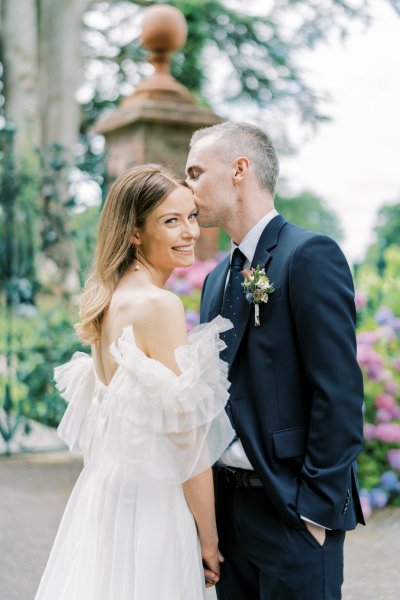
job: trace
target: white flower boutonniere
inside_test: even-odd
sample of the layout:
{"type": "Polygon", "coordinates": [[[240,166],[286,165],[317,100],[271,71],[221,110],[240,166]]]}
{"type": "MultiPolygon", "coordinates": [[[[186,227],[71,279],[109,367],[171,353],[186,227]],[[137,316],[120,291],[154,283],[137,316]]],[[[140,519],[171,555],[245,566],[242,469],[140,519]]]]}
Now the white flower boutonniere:
{"type": "Polygon", "coordinates": [[[260,322],[259,305],[262,303],[267,303],[269,298],[269,294],[273,293],[275,289],[265,272],[265,269],[259,267],[241,271],[244,280],[242,284],[247,301],[254,304],[255,308],[255,326],[260,326],[260,322]]]}

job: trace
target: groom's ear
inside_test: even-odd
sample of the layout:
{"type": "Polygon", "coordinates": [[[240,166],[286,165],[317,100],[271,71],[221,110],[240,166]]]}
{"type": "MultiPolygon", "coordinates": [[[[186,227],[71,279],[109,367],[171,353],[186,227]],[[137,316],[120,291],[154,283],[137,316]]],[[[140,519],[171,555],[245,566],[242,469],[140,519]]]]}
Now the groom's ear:
{"type": "Polygon", "coordinates": [[[245,179],[248,173],[250,164],[248,159],[245,157],[240,157],[235,160],[233,164],[234,168],[234,173],[233,177],[234,183],[239,184],[245,179]]]}

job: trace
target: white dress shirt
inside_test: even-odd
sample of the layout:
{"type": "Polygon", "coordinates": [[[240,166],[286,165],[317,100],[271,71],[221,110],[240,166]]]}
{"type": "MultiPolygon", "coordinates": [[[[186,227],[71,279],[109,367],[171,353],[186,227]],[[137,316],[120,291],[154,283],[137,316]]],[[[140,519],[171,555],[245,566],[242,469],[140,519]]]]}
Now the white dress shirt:
{"type": "MultiPolygon", "coordinates": [[[[246,259],[244,263],[244,269],[249,269],[254,257],[257,246],[261,236],[266,226],[273,218],[279,214],[277,210],[273,209],[264,216],[245,236],[238,246],[232,241],[231,244],[231,259],[234,250],[238,247],[244,255],[246,259]]],[[[255,470],[246,454],[240,439],[236,439],[225,451],[220,458],[218,462],[219,465],[228,466],[235,468],[250,470],[255,470]]],[[[319,526],[319,524],[301,515],[299,516],[304,520],[319,526]]],[[[226,281],[226,285],[229,277],[229,270],[226,281]]]]}

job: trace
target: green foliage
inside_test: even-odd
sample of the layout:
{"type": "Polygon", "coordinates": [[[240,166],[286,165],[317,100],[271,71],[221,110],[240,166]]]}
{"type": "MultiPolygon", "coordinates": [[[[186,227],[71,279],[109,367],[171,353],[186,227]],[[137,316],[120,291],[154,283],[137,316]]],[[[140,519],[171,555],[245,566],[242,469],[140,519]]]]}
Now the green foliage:
{"type": "Polygon", "coordinates": [[[377,270],[376,265],[366,262],[358,266],[356,277],[356,285],[360,293],[366,296],[366,310],[361,311],[358,317],[359,324],[363,329],[368,327],[372,328],[376,326],[374,315],[378,310],[382,304],[392,310],[395,315],[400,315],[400,247],[392,245],[383,252],[383,262],[385,266],[384,271],[381,273],[377,270]]]}
{"type": "Polygon", "coordinates": [[[205,17],[207,9],[207,2],[202,2],[202,0],[179,0],[176,2],[170,2],[182,11],[186,18],[188,25],[188,38],[185,46],[183,50],[175,55],[173,61],[171,69],[172,75],[194,93],[200,95],[206,78],[204,70],[203,59],[203,52],[209,38],[209,23],[205,17]]]}
{"type": "MultiPolygon", "coordinates": [[[[72,315],[61,304],[50,308],[42,307],[34,318],[17,317],[14,324],[15,329],[14,342],[15,354],[14,363],[15,375],[11,390],[14,411],[51,426],[57,426],[65,409],[65,403],[54,386],[53,379],[53,371],[54,367],[69,360],[74,351],[83,349],[74,332],[72,315]]],[[[0,372],[0,397],[4,399],[5,381],[5,372],[0,372]]],[[[0,355],[4,354],[4,347],[0,347],[0,355]]],[[[4,330],[4,320],[0,323],[1,329],[4,330]]],[[[3,338],[0,344],[5,344],[3,338]]]]}
{"type": "Polygon", "coordinates": [[[74,241],[74,245],[80,266],[79,272],[82,288],[89,271],[96,244],[98,220],[100,213],[100,207],[92,206],[79,213],[73,215],[72,220],[72,234],[74,241]]]}
{"type": "Polygon", "coordinates": [[[387,453],[390,448],[395,446],[376,440],[370,440],[365,442],[363,451],[358,459],[358,477],[361,488],[367,490],[372,490],[380,485],[381,477],[389,468],[387,457],[387,453]]]}
{"type": "Polygon", "coordinates": [[[12,124],[7,123],[6,127],[0,130],[0,296],[7,291],[8,297],[15,297],[22,301],[33,301],[38,288],[35,270],[35,258],[38,245],[39,185],[37,172],[32,165],[24,163],[20,170],[16,172],[17,165],[14,156],[14,133],[12,124]]]}
{"type": "Polygon", "coordinates": [[[323,200],[309,192],[304,192],[296,196],[290,197],[286,197],[278,195],[275,202],[277,210],[283,214],[288,221],[315,232],[327,235],[338,241],[342,240],[343,234],[340,223],[336,214],[325,206],[323,200]]]}
{"type": "Polygon", "coordinates": [[[400,202],[392,205],[386,205],[379,210],[377,224],[375,228],[375,231],[378,237],[378,246],[385,249],[391,245],[400,245],[400,202]]]}

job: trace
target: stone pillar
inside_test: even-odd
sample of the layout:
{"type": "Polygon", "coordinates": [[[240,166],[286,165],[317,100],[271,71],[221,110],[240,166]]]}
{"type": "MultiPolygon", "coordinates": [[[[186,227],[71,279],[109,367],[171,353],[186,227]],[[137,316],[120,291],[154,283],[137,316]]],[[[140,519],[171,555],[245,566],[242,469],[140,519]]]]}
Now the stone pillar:
{"type": "MultiPolygon", "coordinates": [[[[112,180],[129,167],[151,162],[161,163],[183,178],[189,143],[192,134],[197,128],[209,126],[221,122],[220,118],[209,109],[198,105],[188,90],[171,76],[169,69],[171,52],[182,47],[186,40],[187,26],[184,16],[180,11],[170,5],[153,5],[144,11],[141,41],[144,47],[151,51],[149,59],[155,69],[154,74],[139,84],[131,96],[123,100],[117,109],[100,117],[94,128],[94,132],[105,135],[108,158],[108,173],[112,180]]],[[[207,229],[202,231],[195,253],[204,260],[216,254],[218,248],[219,229],[207,229]]]]}

